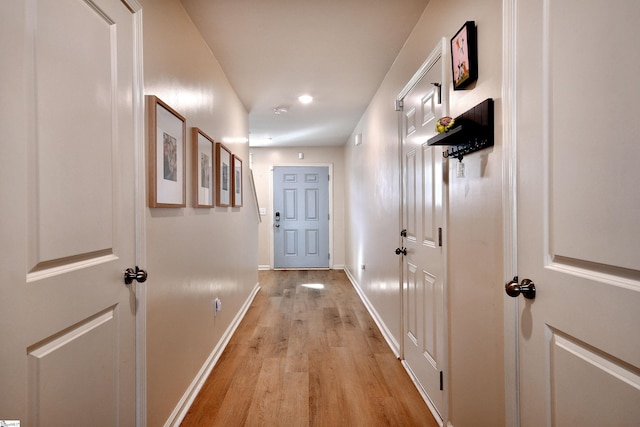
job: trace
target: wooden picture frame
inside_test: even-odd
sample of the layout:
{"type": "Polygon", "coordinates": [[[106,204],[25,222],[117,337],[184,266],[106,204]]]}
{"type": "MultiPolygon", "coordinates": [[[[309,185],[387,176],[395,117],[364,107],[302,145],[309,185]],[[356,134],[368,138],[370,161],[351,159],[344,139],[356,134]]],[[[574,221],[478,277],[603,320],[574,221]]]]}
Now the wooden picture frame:
{"type": "Polygon", "coordinates": [[[216,205],[222,207],[227,207],[231,205],[232,185],[232,155],[229,149],[221,143],[217,142],[216,145],[216,180],[217,184],[216,189],[216,205]]]}
{"type": "Polygon", "coordinates": [[[215,182],[214,165],[215,163],[214,150],[215,143],[213,139],[197,127],[192,127],[192,162],[193,206],[196,208],[210,208],[214,206],[215,202],[215,182]]]}
{"type": "Polygon", "coordinates": [[[451,40],[451,53],[453,84],[453,89],[458,90],[466,87],[477,80],[478,76],[478,66],[476,32],[475,21],[467,21],[454,36],[451,40]]]}
{"type": "Polygon", "coordinates": [[[232,174],[233,178],[232,187],[232,207],[243,207],[243,179],[242,160],[234,154],[232,157],[232,174]]]}
{"type": "Polygon", "coordinates": [[[167,104],[154,95],[146,95],[147,116],[148,160],[149,195],[148,202],[150,208],[180,208],[186,206],[185,180],[186,160],[185,144],[186,136],[186,119],[167,104]]]}

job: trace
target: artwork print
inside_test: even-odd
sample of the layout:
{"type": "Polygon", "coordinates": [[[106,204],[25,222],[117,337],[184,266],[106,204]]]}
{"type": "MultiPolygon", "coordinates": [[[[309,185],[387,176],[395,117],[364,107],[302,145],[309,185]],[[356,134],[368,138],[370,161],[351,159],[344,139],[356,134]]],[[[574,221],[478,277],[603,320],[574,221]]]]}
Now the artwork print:
{"type": "Polygon", "coordinates": [[[477,60],[476,37],[476,30],[474,21],[467,21],[451,40],[451,51],[453,82],[454,90],[466,87],[477,79],[477,60]]]}
{"type": "Polygon", "coordinates": [[[177,182],[177,139],[171,135],[163,131],[163,146],[164,168],[164,179],[172,181],[177,182]]]}
{"type": "Polygon", "coordinates": [[[211,167],[210,158],[206,153],[201,153],[201,157],[200,161],[201,165],[201,178],[200,180],[202,188],[211,189],[211,167]]]}
{"type": "Polygon", "coordinates": [[[467,79],[469,78],[469,67],[468,48],[467,44],[468,40],[467,28],[465,26],[453,41],[453,48],[452,52],[454,65],[453,74],[454,72],[454,82],[459,85],[467,79]]]}
{"type": "Polygon", "coordinates": [[[229,189],[229,166],[227,163],[223,163],[222,166],[222,190],[224,191],[228,191],[229,189]]]}

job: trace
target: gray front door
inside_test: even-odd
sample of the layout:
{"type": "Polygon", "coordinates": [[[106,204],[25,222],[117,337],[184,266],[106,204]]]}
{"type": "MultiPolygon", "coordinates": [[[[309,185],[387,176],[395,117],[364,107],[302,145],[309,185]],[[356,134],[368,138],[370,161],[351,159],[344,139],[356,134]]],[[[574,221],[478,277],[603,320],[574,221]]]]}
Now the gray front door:
{"type": "Polygon", "coordinates": [[[330,259],[329,252],[329,167],[274,167],[274,268],[328,268],[330,259]]]}

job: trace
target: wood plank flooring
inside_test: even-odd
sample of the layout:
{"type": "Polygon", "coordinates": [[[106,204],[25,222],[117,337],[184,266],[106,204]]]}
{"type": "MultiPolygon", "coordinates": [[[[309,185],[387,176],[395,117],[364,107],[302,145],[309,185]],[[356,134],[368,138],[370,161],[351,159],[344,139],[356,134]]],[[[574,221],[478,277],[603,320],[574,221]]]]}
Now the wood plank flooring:
{"type": "Polygon", "coordinates": [[[287,426],[417,426],[438,427],[424,402],[400,363],[393,354],[343,271],[327,271],[260,271],[259,276],[261,289],[183,421],[181,426],[287,426]]]}

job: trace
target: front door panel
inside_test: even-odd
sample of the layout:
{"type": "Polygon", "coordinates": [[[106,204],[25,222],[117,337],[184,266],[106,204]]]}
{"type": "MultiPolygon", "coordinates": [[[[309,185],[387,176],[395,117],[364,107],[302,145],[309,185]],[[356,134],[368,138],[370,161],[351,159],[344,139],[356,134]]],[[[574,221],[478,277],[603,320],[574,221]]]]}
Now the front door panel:
{"type": "Polygon", "coordinates": [[[328,180],[329,172],[327,167],[274,167],[274,268],[329,268],[329,201],[328,180]]]}

